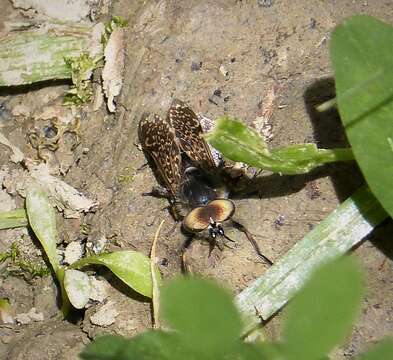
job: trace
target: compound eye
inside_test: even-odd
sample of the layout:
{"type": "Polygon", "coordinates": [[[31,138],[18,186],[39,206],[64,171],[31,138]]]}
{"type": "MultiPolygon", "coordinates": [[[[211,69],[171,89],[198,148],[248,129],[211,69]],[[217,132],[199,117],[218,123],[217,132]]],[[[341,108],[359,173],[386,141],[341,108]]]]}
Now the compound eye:
{"type": "Polygon", "coordinates": [[[218,226],[218,231],[219,235],[222,235],[220,236],[224,235],[224,231],[222,227],[220,226],[218,226]]]}

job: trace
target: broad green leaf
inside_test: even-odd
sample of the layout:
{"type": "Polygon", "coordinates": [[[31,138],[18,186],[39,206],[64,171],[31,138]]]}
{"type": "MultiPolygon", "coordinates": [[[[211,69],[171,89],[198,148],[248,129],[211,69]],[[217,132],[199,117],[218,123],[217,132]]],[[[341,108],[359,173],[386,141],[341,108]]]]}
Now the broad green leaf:
{"type": "MultiPolygon", "coordinates": [[[[202,360],[262,360],[266,359],[273,360],[275,359],[264,357],[260,345],[252,344],[247,344],[237,341],[230,354],[207,354],[202,356],[200,352],[190,350],[181,340],[180,336],[173,332],[150,331],[130,339],[118,336],[104,336],[97,339],[86,347],[80,355],[83,360],[159,360],[202,360]]],[[[203,343],[199,346],[203,349],[203,343]]]]}
{"type": "Polygon", "coordinates": [[[91,343],[87,345],[80,355],[79,355],[81,359],[86,360],[122,360],[127,358],[121,357],[121,353],[123,352],[130,342],[130,340],[124,337],[120,336],[109,335],[105,335],[97,338],[91,343]]]}
{"type": "Polygon", "coordinates": [[[13,228],[20,227],[24,227],[28,225],[27,215],[25,209],[15,209],[17,210],[13,210],[0,213],[0,230],[3,229],[13,228]]]}
{"type": "Polygon", "coordinates": [[[268,150],[265,142],[257,132],[238,121],[227,118],[220,118],[217,122],[213,131],[205,135],[208,142],[226,157],[234,161],[242,162],[258,168],[282,174],[290,175],[307,173],[316,167],[328,163],[338,161],[353,160],[353,155],[351,149],[319,149],[313,144],[303,144],[295,145],[280,149],[268,150]]]}
{"type": "Polygon", "coordinates": [[[373,346],[370,350],[363,354],[358,357],[359,360],[381,360],[392,359],[393,357],[393,340],[392,338],[388,338],[383,340],[379,343],[378,344],[373,346]]]}
{"type": "Polygon", "coordinates": [[[84,308],[89,300],[90,292],[90,281],[88,275],[83,272],[76,270],[71,269],[65,270],[64,281],[64,287],[67,293],[68,298],[70,302],[75,308],[80,309],[84,308]]]}
{"type": "MultiPolygon", "coordinates": [[[[97,264],[106,266],[118,277],[125,283],[133,289],[143,295],[148,297],[152,297],[152,282],[150,266],[150,259],[145,255],[136,251],[128,250],[126,251],[121,251],[90,256],[82,259],[72,264],[71,268],[77,269],[90,264],[97,264]]],[[[159,273],[157,270],[157,278],[160,279],[159,273]]]]}
{"type": "Polygon", "coordinates": [[[369,16],[355,16],[346,20],[333,31],[331,46],[331,55],[335,76],[338,107],[347,135],[357,161],[372,191],[391,216],[393,215],[393,193],[391,189],[391,180],[393,176],[393,63],[393,30],[391,26],[369,16]]]}
{"type": "Polygon", "coordinates": [[[220,143],[223,149],[227,151],[232,151],[234,146],[240,145],[239,152],[245,151],[247,155],[249,151],[247,148],[249,148],[257,154],[262,155],[269,156],[269,152],[265,140],[253,129],[246,126],[240,121],[230,119],[229,117],[225,117],[218,120],[213,132],[207,134],[206,139],[210,142],[220,143]],[[223,142],[218,135],[222,136],[223,142]],[[246,149],[244,149],[244,144],[246,144],[246,149]]]}
{"type": "Polygon", "coordinates": [[[187,350],[181,342],[177,334],[173,333],[168,333],[156,330],[147,332],[131,339],[127,339],[117,336],[105,336],[98,339],[84,349],[80,355],[82,359],[87,360],[158,360],[199,360],[198,355],[187,350]]]}
{"type": "Polygon", "coordinates": [[[56,274],[60,266],[57,255],[56,246],[58,235],[56,227],[56,219],[55,212],[47,197],[46,193],[38,187],[32,186],[27,190],[26,199],[26,209],[29,223],[37,238],[43,247],[50,262],[56,274]]]}
{"type": "Polygon", "coordinates": [[[178,279],[171,282],[161,290],[161,302],[162,319],[175,330],[177,330],[180,336],[190,349],[203,355],[203,357],[212,356],[217,358],[217,354],[226,354],[229,349],[234,346],[234,342],[239,338],[241,325],[240,317],[233,303],[231,296],[223,289],[208,281],[199,279],[178,279]]]}
{"type": "Polygon", "coordinates": [[[344,339],[350,332],[355,318],[359,311],[363,293],[362,278],[359,268],[352,258],[345,257],[325,265],[314,273],[304,287],[295,297],[293,301],[288,307],[287,320],[284,327],[284,345],[287,359],[315,360],[323,357],[344,339]]]}

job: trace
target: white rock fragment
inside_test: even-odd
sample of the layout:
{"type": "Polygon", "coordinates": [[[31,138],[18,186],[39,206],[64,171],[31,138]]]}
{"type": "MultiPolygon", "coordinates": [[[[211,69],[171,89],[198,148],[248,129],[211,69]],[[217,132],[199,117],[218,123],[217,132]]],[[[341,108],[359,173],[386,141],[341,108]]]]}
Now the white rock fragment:
{"type": "Polygon", "coordinates": [[[123,84],[123,76],[125,56],[124,49],[124,30],[121,28],[116,28],[111,34],[104,52],[105,60],[105,64],[102,72],[103,88],[107,101],[108,108],[110,112],[114,112],[116,108],[114,101],[114,98],[119,95],[123,84]]]}
{"type": "Polygon", "coordinates": [[[44,317],[42,313],[38,313],[35,307],[32,307],[28,313],[21,313],[16,315],[15,318],[16,322],[23,325],[31,323],[33,321],[37,322],[45,320],[44,319],[44,317]]]}
{"type": "Polygon", "coordinates": [[[107,241],[107,238],[103,235],[95,241],[93,245],[92,243],[92,249],[95,254],[99,254],[100,253],[105,249],[107,241]]]}
{"type": "Polygon", "coordinates": [[[40,163],[42,164],[26,164],[30,172],[31,177],[39,182],[44,188],[48,189],[49,192],[59,210],[64,211],[64,216],[67,218],[78,218],[80,212],[88,212],[98,206],[98,202],[89,199],[74,188],[61,180],[53,176],[49,173],[49,169],[46,164],[40,163]]]}
{"type": "Polygon", "coordinates": [[[100,280],[96,279],[93,275],[89,278],[90,282],[90,299],[101,303],[102,302],[108,297],[109,292],[109,288],[110,288],[108,284],[105,280],[100,280]]]}
{"type": "Polygon", "coordinates": [[[102,306],[95,314],[90,317],[90,322],[95,325],[102,326],[107,326],[111,325],[115,322],[116,318],[119,314],[115,307],[116,302],[112,301],[109,301],[109,302],[102,306]]]}
{"type": "Polygon", "coordinates": [[[227,77],[229,74],[228,70],[226,68],[222,63],[219,68],[220,73],[225,77],[227,77]]]}
{"type": "Polygon", "coordinates": [[[71,264],[78,260],[82,258],[83,254],[83,245],[78,241],[73,241],[67,246],[64,252],[64,262],[67,264],[71,264]]]}
{"type": "Polygon", "coordinates": [[[73,306],[78,309],[81,309],[85,307],[89,300],[90,294],[90,281],[88,275],[81,271],[71,269],[65,271],[64,280],[64,286],[66,290],[68,298],[73,306]]]}

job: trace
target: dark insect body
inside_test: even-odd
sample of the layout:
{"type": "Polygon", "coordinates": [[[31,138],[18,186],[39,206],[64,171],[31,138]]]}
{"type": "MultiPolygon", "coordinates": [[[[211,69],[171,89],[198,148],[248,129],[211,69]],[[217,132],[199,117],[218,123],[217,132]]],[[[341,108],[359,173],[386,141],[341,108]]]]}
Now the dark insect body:
{"type": "MultiPolygon", "coordinates": [[[[158,177],[164,186],[156,188],[149,194],[167,197],[170,202],[173,215],[176,220],[182,220],[182,227],[188,234],[194,234],[207,230],[212,247],[216,244],[216,237],[220,236],[232,241],[225,234],[221,224],[225,221],[230,220],[235,212],[235,204],[228,198],[229,192],[226,186],[226,175],[221,168],[217,167],[209,147],[202,136],[203,132],[198,117],[187,104],[175,98],[172,103],[165,120],[157,115],[144,114],[139,124],[139,138],[143,149],[151,157],[155,164],[158,177]]],[[[245,233],[257,251],[264,261],[271,265],[271,261],[261,254],[254,240],[249,238],[250,234],[244,227],[233,220],[231,220],[233,225],[245,233]]]]}

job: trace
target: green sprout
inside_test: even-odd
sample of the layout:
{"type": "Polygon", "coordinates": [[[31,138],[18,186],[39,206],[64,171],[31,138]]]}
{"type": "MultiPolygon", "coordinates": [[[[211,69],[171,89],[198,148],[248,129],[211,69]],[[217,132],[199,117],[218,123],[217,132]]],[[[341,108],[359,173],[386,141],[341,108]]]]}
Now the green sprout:
{"type": "Polygon", "coordinates": [[[81,105],[92,100],[93,90],[90,79],[94,70],[102,65],[101,62],[102,58],[93,59],[87,52],[83,52],[80,56],[71,58],[64,58],[65,63],[71,73],[71,77],[73,84],[66,94],[63,101],[64,105],[81,105]]]}
{"type": "Polygon", "coordinates": [[[50,269],[43,264],[39,264],[33,261],[25,259],[22,255],[16,242],[12,242],[10,250],[0,253],[0,264],[8,259],[11,260],[7,267],[8,274],[17,276],[19,275],[30,278],[39,277],[44,277],[50,274],[50,269]]]}
{"type": "Polygon", "coordinates": [[[128,184],[132,183],[135,177],[133,170],[131,167],[128,167],[124,168],[124,174],[119,175],[118,178],[118,182],[121,184],[128,184]]]}
{"type": "Polygon", "coordinates": [[[111,20],[109,22],[105,23],[104,30],[104,31],[101,37],[101,44],[102,42],[104,49],[106,46],[110,36],[114,29],[119,28],[124,28],[128,25],[128,21],[120,16],[113,16],[111,20]]]}

